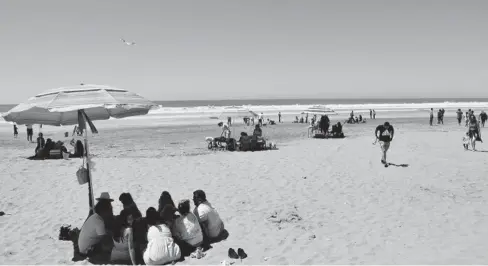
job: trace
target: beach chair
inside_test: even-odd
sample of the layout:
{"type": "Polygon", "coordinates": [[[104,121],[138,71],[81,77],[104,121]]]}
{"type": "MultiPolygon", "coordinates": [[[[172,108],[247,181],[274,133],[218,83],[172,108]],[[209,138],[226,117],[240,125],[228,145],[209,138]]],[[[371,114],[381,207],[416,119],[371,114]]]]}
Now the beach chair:
{"type": "Polygon", "coordinates": [[[63,152],[59,149],[54,149],[49,151],[49,159],[61,159],[63,158],[62,153],[63,152]]]}

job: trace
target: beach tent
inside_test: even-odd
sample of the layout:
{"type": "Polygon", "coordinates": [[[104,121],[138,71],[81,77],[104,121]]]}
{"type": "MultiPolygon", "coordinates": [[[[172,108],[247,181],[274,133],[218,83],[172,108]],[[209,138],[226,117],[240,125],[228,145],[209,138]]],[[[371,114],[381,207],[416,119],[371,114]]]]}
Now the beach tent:
{"type": "Polygon", "coordinates": [[[232,106],[230,107],[225,107],[221,113],[219,117],[219,119],[227,119],[228,117],[237,118],[247,118],[256,117],[259,115],[252,111],[247,108],[240,106],[232,106]]]}
{"type": "Polygon", "coordinates": [[[86,176],[89,192],[89,197],[90,213],[93,213],[94,203],[90,169],[91,164],[88,147],[88,136],[86,128],[87,122],[93,134],[98,132],[91,120],[106,120],[110,118],[121,118],[147,114],[155,104],[134,93],[121,89],[103,85],[89,85],[82,84],[77,86],[65,87],[49,90],[30,98],[25,102],[18,105],[6,113],[2,115],[5,120],[19,124],[39,124],[56,126],[77,124],[80,129],[85,133],[86,176]]]}
{"type": "Polygon", "coordinates": [[[337,113],[333,110],[323,105],[315,105],[313,106],[312,106],[303,111],[304,114],[317,115],[337,115],[337,113]]]}

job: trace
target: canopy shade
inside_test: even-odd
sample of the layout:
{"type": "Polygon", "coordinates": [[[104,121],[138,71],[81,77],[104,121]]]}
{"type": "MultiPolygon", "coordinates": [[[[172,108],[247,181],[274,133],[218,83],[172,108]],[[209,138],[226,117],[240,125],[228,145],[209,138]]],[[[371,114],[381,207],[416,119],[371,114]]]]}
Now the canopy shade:
{"type": "Polygon", "coordinates": [[[125,90],[102,85],[82,85],[60,88],[47,91],[30,98],[25,102],[18,105],[6,113],[2,115],[6,121],[10,121],[19,124],[39,124],[56,126],[65,125],[72,125],[78,123],[78,110],[84,110],[87,116],[92,120],[105,120],[111,117],[116,118],[121,118],[147,114],[155,104],[134,93],[125,90]]]}
{"type": "Polygon", "coordinates": [[[333,110],[323,105],[315,105],[305,110],[303,113],[313,114],[322,115],[336,115],[337,113],[333,110]]]}

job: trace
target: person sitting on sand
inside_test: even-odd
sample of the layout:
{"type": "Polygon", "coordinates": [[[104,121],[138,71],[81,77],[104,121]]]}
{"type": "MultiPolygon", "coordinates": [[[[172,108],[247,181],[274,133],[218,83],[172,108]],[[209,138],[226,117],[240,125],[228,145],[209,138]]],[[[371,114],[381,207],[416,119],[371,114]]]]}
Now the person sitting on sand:
{"type": "Polygon", "coordinates": [[[258,137],[262,137],[262,130],[259,125],[256,125],[254,130],[253,132],[253,136],[258,137]]]}
{"type": "Polygon", "coordinates": [[[220,217],[218,213],[207,200],[205,192],[202,190],[197,190],[193,192],[193,200],[195,208],[193,212],[198,219],[202,229],[204,240],[204,242],[208,243],[219,239],[224,232],[224,224],[220,217]]]}
{"type": "Polygon", "coordinates": [[[136,204],[133,199],[130,193],[123,193],[119,196],[119,200],[123,205],[123,209],[125,210],[129,210],[131,214],[133,219],[137,219],[142,217],[142,215],[136,204]]]}
{"type": "Polygon", "coordinates": [[[299,119],[297,115],[295,119],[293,122],[294,123],[299,123],[299,119]]]}
{"type": "Polygon", "coordinates": [[[326,115],[322,115],[319,123],[319,127],[323,133],[324,134],[326,135],[328,131],[330,125],[330,121],[328,116],[326,115]]]}
{"type": "Polygon", "coordinates": [[[190,200],[186,199],[179,202],[178,207],[178,211],[180,216],[176,218],[172,226],[172,232],[175,239],[178,242],[183,254],[188,255],[193,252],[196,248],[201,246],[203,241],[203,235],[202,230],[197,217],[192,213],[190,211],[190,200]]]}
{"type": "Polygon", "coordinates": [[[342,125],[339,121],[337,124],[332,126],[332,135],[335,137],[344,137],[342,130],[342,125]]]}
{"type": "Polygon", "coordinates": [[[40,159],[44,159],[49,158],[50,152],[53,148],[54,148],[55,144],[50,138],[48,138],[43,148],[38,150],[36,156],[36,157],[40,159]]]}
{"type": "Polygon", "coordinates": [[[37,141],[37,145],[35,150],[35,154],[37,154],[40,150],[44,149],[45,145],[45,140],[43,136],[43,133],[39,133],[38,136],[37,141]]]}
{"type": "Polygon", "coordinates": [[[171,205],[165,205],[161,214],[159,213],[152,207],[147,210],[146,215],[147,222],[150,227],[147,234],[148,244],[143,256],[144,261],[146,265],[161,265],[178,260],[181,256],[181,251],[179,246],[173,240],[169,224],[171,224],[175,210],[171,205]]]}
{"type": "Polygon", "coordinates": [[[107,221],[112,219],[113,215],[111,203],[110,201],[102,200],[97,203],[95,207],[95,213],[90,216],[85,222],[82,227],[78,239],[78,245],[80,254],[82,257],[97,258],[102,258],[110,254],[113,244],[111,237],[106,229],[107,221]]]}
{"type": "Polygon", "coordinates": [[[81,140],[77,140],[74,147],[74,157],[76,158],[80,158],[84,156],[85,151],[84,146],[81,140]]]}
{"type": "Polygon", "coordinates": [[[230,138],[231,134],[231,131],[228,124],[221,122],[220,123],[219,121],[218,126],[222,128],[221,138],[222,136],[225,137],[226,139],[230,138]]]}
{"type": "Polygon", "coordinates": [[[113,231],[113,238],[114,246],[111,253],[111,257],[110,261],[114,264],[129,264],[136,265],[135,244],[134,246],[132,225],[133,223],[133,217],[130,209],[125,209],[121,211],[120,215],[116,217],[114,226],[113,231]]]}
{"type": "Polygon", "coordinates": [[[176,208],[176,207],[172,198],[169,192],[167,191],[163,191],[158,201],[158,213],[161,213],[166,205],[171,205],[175,210],[176,208]]]}

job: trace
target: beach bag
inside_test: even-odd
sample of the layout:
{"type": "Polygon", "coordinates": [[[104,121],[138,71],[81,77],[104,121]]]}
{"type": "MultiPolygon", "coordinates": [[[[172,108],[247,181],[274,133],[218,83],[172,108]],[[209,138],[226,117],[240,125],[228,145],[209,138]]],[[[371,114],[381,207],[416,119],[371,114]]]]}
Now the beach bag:
{"type": "Polygon", "coordinates": [[[79,184],[82,185],[88,182],[88,170],[83,166],[81,166],[76,173],[79,184]]]}
{"type": "Polygon", "coordinates": [[[69,153],[65,152],[62,151],[62,153],[63,159],[68,160],[69,158],[70,153],[69,155],[69,153]]]}

